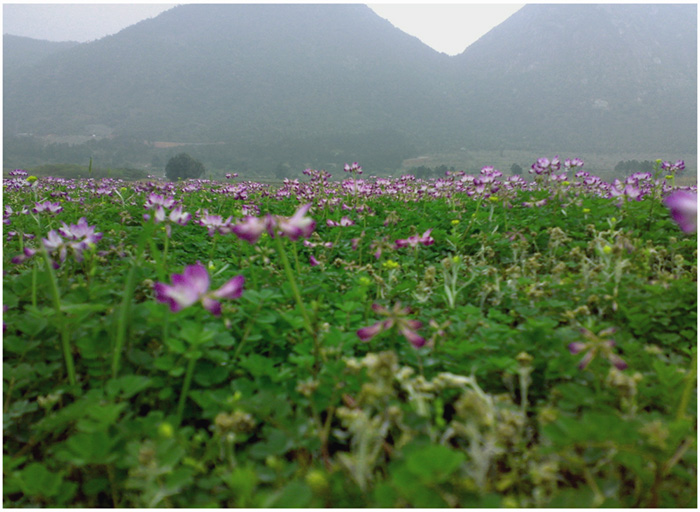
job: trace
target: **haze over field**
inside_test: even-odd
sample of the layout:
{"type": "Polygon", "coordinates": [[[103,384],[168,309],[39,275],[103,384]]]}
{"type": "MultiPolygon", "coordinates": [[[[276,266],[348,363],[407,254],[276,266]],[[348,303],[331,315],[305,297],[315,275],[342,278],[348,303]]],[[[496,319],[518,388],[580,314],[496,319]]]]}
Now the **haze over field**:
{"type": "Polygon", "coordinates": [[[537,154],[587,157],[590,164],[612,168],[619,159],[685,158],[690,169],[696,168],[697,114],[697,34],[696,5],[527,5],[457,56],[447,56],[395,27],[366,6],[356,5],[182,5],[127,28],[117,34],[87,43],[53,43],[6,35],[4,55],[4,167],[24,167],[49,162],[86,164],[91,157],[98,166],[138,167],[158,171],[173,153],[185,150],[215,172],[239,171],[251,175],[298,175],[306,166],[338,171],[346,161],[359,161],[374,173],[392,173],[418,162],[463,166],[529,164],[537,154]]]}

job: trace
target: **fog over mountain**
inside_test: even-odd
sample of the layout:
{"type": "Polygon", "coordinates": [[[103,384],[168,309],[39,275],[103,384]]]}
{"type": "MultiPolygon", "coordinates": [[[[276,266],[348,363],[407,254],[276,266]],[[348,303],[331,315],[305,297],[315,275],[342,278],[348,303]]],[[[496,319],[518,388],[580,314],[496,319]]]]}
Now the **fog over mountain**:
{"type": "Polygon", "coordinates": [[[21,58],[36,41],[4,36],[4,105],[5,165],[21,165],[21,159],[85,159],[93,156],[110,164],[157,165],[167,155],[157,142],[197,143],[185,148],[214,168],[244,168],[265,173],[278,168],[331,167],[358,159],[368,168],[389,172],[398,168],[403,160],[420,155],[471,149],[523,149],[553,153],[563,150],[610,152],[696,152],[696,40],[696,5],[528,5],[457,56],[447,57],[392,26],[364,5],[243,5],[182,5],[100,40],[32,53],[33,58],[21,58]],[[79,146],[54,148],[53,156],[37,143],[39,136],[44,141],[91,140],[79,146]]]}

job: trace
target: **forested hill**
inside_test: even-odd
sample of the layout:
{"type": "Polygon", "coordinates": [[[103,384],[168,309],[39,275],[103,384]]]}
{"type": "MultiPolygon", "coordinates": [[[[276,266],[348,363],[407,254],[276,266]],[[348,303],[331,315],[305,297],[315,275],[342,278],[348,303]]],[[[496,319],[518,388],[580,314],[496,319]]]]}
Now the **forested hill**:
{"type": "Polygon", "coordinates": [[[78,132],[87,124],[105,124],[122,133],[126,132],[154,140],[186,140],[201,142],[241,137],[248,138],[361,131],[396,128],[417,132],[423,121],[442,109],[437,84],[449,59],[397,29],[363,5],[190,5],[180,6],[108,37],[80,46],[31,71],[32,80],[26,84],[26,76],[6,77],[6,126],[25,132],[78,132]]]}
{"type": "Polygon", "coordinates": [[[458,117],[480,119],[479,128],[468,133],[471,139],[486,145],[499,134],[512,144],[519,142],[523,147],[544,145],[571,147],[573,141],[584,147],[594,147],[601,151],[629,148],[647,147],[654,150],[695,150],[697,134],[697,22],[695,5],[527,5],[453,59],[465,94],[456,106],[458,117]]]}
{"type": "Polygon", "coordinates": [[[21,71],[21,69],[30,67],[40,62],[45,58],[56,53],[73,47],[79,44],[78,42],[54,42],[34,39],[26,37],[10,35],[5,35],[3,38],[4,51],[3,56],[3,72],[11,75],[21,71]]]}
{"type": "MultiPolygon", "coordinates": [[[[219,144],[207,151],[223,162],[235,155],[255,167],[314,165],[322,167],[354,160],[389,169],[416,155],[461,149],[528,149],[546,152],[573,151],[696,151],[696,42],[696,5],[528,5],[456,57],[447,57],[406,34],[362,4],[182,5],[107,37],[52,54],[25,69],[5,67],[4,88],[5,146],[12,151],[13,135],[21,133],[89,136],[97,125],[113,136],[138,140],[219,144]]],[[[5,45],[5,62],[16,57],[17,46],[5,45]]]]}

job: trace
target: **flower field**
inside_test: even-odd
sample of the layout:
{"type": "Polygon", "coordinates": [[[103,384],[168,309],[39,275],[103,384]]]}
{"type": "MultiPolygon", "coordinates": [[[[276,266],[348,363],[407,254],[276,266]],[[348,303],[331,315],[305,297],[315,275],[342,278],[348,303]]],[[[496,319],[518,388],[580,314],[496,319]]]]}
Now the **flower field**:
{"type": "Polygon", "coordinates": [[[465,507],[696,507],[697,187],[675,187],[674,175],[684,163],[657,162],[655,173],[637,173],[609,184],[585,171],[582,160],[538,159],[526,180],[485,166],[475,177],[459,171],[435,180],[367,178],[358,164],[346,165],[347,179],[333,183],[325,171],[310,170],[278,186],[241,181],[136,182],[35,178],[18,169],[4,180],[3,382],[4,500],[5,507],[465,507]]]}

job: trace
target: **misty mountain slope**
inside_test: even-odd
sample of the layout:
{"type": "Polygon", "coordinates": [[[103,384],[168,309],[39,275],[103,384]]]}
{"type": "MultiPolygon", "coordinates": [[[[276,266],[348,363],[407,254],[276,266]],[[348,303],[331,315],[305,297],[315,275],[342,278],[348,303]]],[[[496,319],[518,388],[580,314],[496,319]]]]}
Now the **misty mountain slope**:
{"type": "Polygon", "coordinates": [[[200,140],[293,133],[300,135],[394,127],[398,124],[417,130],[421,117],[439,110],[435,87],[447,58],[397,29],[362,5],[185,5],[170,10],[157,17],[132,26],[115,35],[79,47],[31,73],[35,77],[29,85],[8,79],[6,84],[6,122],[22,131],[52,131],[81,130],[87,124],[105,124],[120,132],[137,133],[145,138],[200,140]]]}
{"type": "MultiPolygon", "coordinates": [[[[95,125],[103,125],[105,131],[139,140],[227,143],[206,148],[206,154],[222,163],[240,157],[253,167],[270,169],[280,165],[337,165],[352,159],[394,170],[404,159],[426,153],[510,149],[543,152],[659,153],[682,152],[694,154],[697,149],[697,7],[693,5],[542,5],[528,4],[460,54],[449,58],[396,28],[363,5],[259,4],[181,5],[108,37],[60,51],[27,68],[6,70],[4,81],[4,137],[22,133],[90,136],[95,125]]],[[[10,44],[5,48],[6,60],[14,58],[10,44]]]]}
{"type": "Polygon", "coordinates": [[[480,130],[466,134],[473,140],[481,140],[485,145],[497,133],[521,147],[551,145],[593,147],[607,151],[639,145],[655,150],[673,149],[686,150],[695,147],[697,119],[697,30],[695,5],[572,5],[527,5],[455,58],[459,67],[455,74],[464,91],[456,113],[464,117],[478,117],[482,122],[480,130]]]}
{"type": "Polygon", "coordinates": [[[3,35],[3,46],[4,50],[3,61],[3,72],[6,74],[13,74],[19,72],[24,68],[30,67],[40,62],[45,58],[56,53],[73,47],[79,44],[78,42],[54,42],[34,39],[26,37],[11,35],[3,35]]]}

